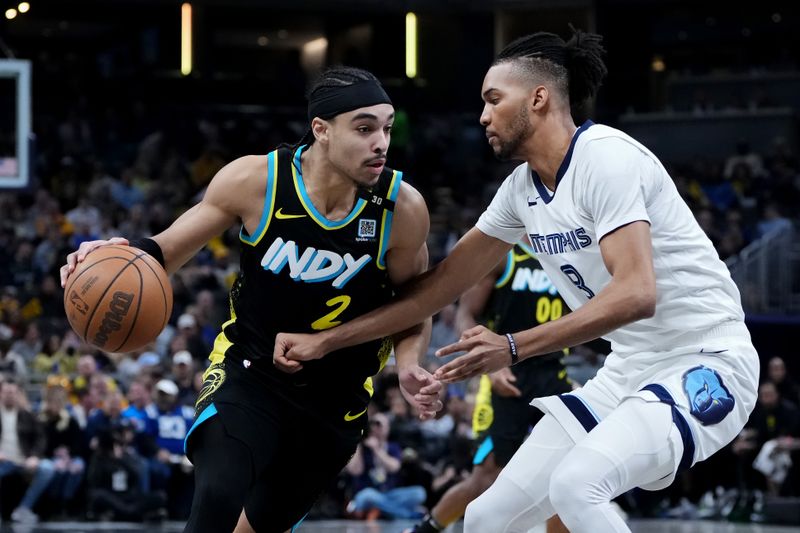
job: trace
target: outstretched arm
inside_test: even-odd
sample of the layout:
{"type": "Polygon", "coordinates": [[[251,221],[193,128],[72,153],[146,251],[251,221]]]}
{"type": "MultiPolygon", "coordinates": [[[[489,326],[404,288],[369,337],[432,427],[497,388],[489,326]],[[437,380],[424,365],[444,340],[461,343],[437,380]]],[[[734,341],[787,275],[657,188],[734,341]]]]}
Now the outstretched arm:
{"type": "MultiPolygon", "coordinates": [[[[603,237],[600,246],[605,265],[612,277],[611,281],[590,301],[578,309],[554,321],[514,334],[520,359],[548,353],[590,341],[629,323],[652,316],[655,312],[656,290],[649,223],[642,221],[637,221],[619,228],[603,237]]],[[[509,343],[505,336],[496,334],[479,326],[464,333],[461,341],[439,350],[438,355],[462,352],[468,352],[437,370],[436,376],[446,382],[453,382],[508,366],[511,362],[509,343]]]]}
{"type": "MultiPolygon", "coordinates": [[[[257,203],[251,203],[248,199],[263,197],[264,182],[262,176],[266,174],[266,159],[261,156],[245,156],[230,163],[218,172],[211,182],[202,200],[184,213],[165,230],[152,238],[162,250],[167,273],[175,272],[192,257],[210,240],[224,231],[239,220],[244,220],[261,206],[257,203]]],[[[107,240],[90,241],[82,243],[77,251],[70,253],[67,257],[67,262],[61,269],[61,282],[64,287],[67,278],[92,250],[104,245],[115,244],[128,245],[128,240],[120,236],[107,240]]]]}
{"type": "MultiPolygon", "coordinates": [[[[429,217],[427,207],[422,197],[414,188],[404,183],[399,194],[393,231],[390,240],[386,260],[389,276],[395,286],[401,286],[411,279],[427,270],[429,261],[428,251],[426,242],[429,230],[429,217]]],[[[422,420],[432,418],[443,406],[440,397],[443,387],[428,371],[421,367],[419,363],[427,351],[431,333],[431,319],[428,317],[419,324],[393,335],[393,341],[401,392],[405,398],[417,411],[422,420]]]]}
{"type": "Polygon", "coordinates": [[[448,304],[453,302],[459,295],[487,274],[511,248],[510,244],[487,235],[474,227],[455,246],[449,256],[433,269],[417,277],[404,288],[404,293],[397,301],[330,330],[313,335],[279,334],[275,344],[275,358],[287,357],[294,360],[304,360],[317,359],[332,351],[382,337],[408,328],[431,316],[448,304]]]}

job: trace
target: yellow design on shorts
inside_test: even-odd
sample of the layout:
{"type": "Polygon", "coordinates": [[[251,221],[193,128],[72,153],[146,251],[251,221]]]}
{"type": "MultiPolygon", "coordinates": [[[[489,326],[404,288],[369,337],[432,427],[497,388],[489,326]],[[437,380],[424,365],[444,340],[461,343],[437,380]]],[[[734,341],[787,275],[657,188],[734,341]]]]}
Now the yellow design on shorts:
{"type": "Polygon", "coordinates": [[[226,373],[222,362],[211,365],[205,372],[204,375],[204,383],[195,405],[198,407],[209,397],[222,385],[226,377],[226,373]]]}
{"type": "Polygon", "coordinates": [[[472,423],[474,435],[478,435],[488,430],[493,421],[493,409],[491,403],[491,381],[488,375],[482,375],[480,381],[479,388],[476,397],[472,423]]]}

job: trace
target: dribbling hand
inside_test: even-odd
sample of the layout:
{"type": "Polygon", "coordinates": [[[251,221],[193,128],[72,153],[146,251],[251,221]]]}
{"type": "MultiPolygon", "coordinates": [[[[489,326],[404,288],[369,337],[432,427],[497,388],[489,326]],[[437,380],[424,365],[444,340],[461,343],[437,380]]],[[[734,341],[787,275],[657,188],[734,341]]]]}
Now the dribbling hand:
{"type": "Polygon", "coordinates": [[[102,246],[111,245],[129,245],[129,240],[119,237],[114,237],[107,240],[102,240],[88,241],[81,243],[78,249],[67,256],[66,260],[66,264],[61,267],[60,272],[60,277],[61,287],[64,288],[68,277],[74,271],[78,264],[83,261],[90,252],[102,246]]]}

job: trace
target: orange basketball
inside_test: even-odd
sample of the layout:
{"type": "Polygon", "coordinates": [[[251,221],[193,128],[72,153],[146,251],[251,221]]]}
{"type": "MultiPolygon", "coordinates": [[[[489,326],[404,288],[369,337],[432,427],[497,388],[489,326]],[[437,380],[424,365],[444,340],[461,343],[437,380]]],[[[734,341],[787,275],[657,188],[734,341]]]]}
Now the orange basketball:
{"type": "Polygon", "coordinates": [[[172,289],[166,271],[155,259],[140,249],[121,245],[101,246],[90,252],[67,279],[64,296],[64,305],[67,318],[74,331],[86,342],[107,352],[127,352],[135,350],[155,340],[166,325],[171,314],[173,301],[172,289]]]}

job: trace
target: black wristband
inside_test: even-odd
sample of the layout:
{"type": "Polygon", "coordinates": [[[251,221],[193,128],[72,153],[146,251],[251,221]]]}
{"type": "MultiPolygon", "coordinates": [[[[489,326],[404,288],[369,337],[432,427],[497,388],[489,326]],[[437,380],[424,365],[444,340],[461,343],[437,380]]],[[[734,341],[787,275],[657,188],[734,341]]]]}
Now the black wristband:
{"type": "Polygon", "coordinates": [[[510,350],[511,358],[511,366],[519,362],[519,360],[516,343],[514,339],[512,334],[508,333],[505,334],[508,341],[510,350]]]}
{"type": "Polygon", "coordinates": [[[129,241],[129,246],[137,248],[147,253],[155,259],[165,268],[165,262],[162,249],[157,242],[150,238],[140,238],[129,241]]]}

